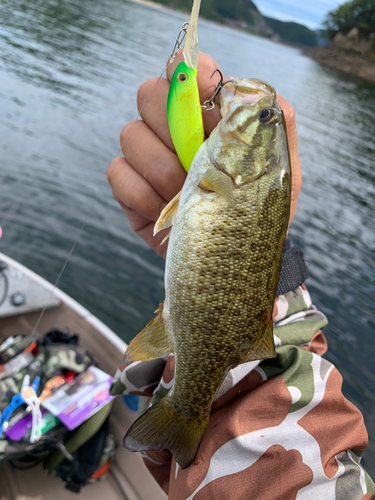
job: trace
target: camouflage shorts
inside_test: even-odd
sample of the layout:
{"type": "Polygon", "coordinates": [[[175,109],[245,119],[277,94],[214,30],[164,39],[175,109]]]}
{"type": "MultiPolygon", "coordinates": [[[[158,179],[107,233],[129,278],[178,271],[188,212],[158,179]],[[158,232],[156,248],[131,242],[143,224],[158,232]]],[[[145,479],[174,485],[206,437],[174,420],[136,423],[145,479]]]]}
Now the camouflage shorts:
{"type": "MultiPolygon", "coordinates": [[[[342,379],[337,369],[321,356],[327,351],[327,343],[321,329],[328,323],[326,317],[315,308],[305,287],[301,286],[276,299],[274,311],[274,335],[277,357],[270,360],[245,363],[230,371],[217,394],[211,413],[209,427],[193,464],[185,470],[180,469],[169,451],[148,452],[144,454],[146,466],[172,500],[226,500],[231,499],[278,500],[369,500],[375,498],[375,485],[360,464],[368,439],[362,415],[357,408],[345,399],[341,391],[342,379]]],[[[164,359],[120,365],[112,387],[112,394],[146,395],[150,397],[152,405],[165,395],[173,385],[174,355],[164,359]]]]}

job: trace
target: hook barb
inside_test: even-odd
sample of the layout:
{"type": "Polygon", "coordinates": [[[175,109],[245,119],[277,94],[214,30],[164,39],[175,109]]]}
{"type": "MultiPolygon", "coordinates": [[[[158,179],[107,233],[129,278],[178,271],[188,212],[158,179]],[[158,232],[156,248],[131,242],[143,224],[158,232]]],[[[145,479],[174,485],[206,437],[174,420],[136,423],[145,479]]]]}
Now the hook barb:
{"type": "Polygon", "coordinates": [[[218,72],[220,76],[220,80],[213,95],[210,99],[205,101],[201,107],[203,111],[210,111],[214,109],[215,105],[215,100],[222,88],[228,83],[233,82],[233,80],[229,80],[225,82],[224,81],[224,77],[221,71],[217,68],[216,68],[211,75],[210,79],[211,78],[218,72]]]}

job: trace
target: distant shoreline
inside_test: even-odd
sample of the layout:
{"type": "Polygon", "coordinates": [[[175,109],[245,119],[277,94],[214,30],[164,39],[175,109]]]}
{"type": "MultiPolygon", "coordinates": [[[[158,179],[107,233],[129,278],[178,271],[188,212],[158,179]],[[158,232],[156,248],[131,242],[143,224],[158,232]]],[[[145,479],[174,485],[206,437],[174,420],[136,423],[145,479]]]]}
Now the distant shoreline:
{"type": "Polygon", "coordinates": [[[137,3],[148,5],[152,7],[159,8],[161,9],[166,8],[165,6],[153,1],[149,0],[128,0],[137,3]]]}
{"type": "Polygon", "coordinates": [[[324,66],[332,67],[375,83],[375,52],[371,47],[371,41],[359,38],[356,31],[353,36],[338,34],[328,46],[312,48],[302,52],[307,56],[313,59],[324,66]]]}
{"type": "MultiPolygon", "coordinates": [[[[231,29],[240,33],[243,33],[260,38],[264,40],[268,40],[275,43],[289,47],[300,50],[301,52],[309,49],[305,46],[296,44],[277,38],[268,37],[258,33],[248,30],[242,29],[234,23],[230,22],[220,23],[211,19],[202,18],[206,22],[211,23],[218,26],[222,26],[231,29]]],[[[181,10],[150,0],[127,0],[129,1],[145,5],[159,9],[170,10],[183,14],[190,15],[185,11],[181,10]]]]}

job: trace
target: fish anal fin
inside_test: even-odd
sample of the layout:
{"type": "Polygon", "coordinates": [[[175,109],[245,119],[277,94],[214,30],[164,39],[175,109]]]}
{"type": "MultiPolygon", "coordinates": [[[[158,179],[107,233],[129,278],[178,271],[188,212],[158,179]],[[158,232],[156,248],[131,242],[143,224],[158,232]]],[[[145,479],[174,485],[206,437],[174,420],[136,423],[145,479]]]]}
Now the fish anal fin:
{"type": "Polygon", "coordinates": [[[208,426],[209,416],[209,411],[204,419],[200,421],[189,417],[175,408],[171,402],[171,398],[167,395],[159,402],[154,405],[149,409],[139,418],[135,422],[128,431],[123,440],[123,446],[131,451],[155,451],[163,449],[167,449],[172,452],[177,463],[184,469],[190,465],[194,460],[198,451],[201,442],[208,426]]]}
{"type": "Polygon", "coordinates": [[[209,191],[213,191],[226,200],[230,205],[234,206],[236,202],[233,195],[232,186],[232,181],[228,176],[221,172],[217,170],[208,170],[204,175],[200,183],[199,182],[199,187],[205,190],[209,191]]]}
{"type": "Polygon", "coordinates": [[[126,358],[129,362],[140,361],[150,361],[161,357],[173,352],[173,347],[169,338],[162,315],[164,302],[163,301],[155,312],[157,314],[140,333],[132,340],[127,349],[125,354],[126,358]]]}
{"type": "Polygon", "coordinates": [[[171,229],[166,236],[165,236],[160,244],[161,245],[163,245],[169,238],[171,234],[171,229]]]}
{"type": "Polygon", "coordinates": [[[155,224],[153,234],[154,236],[162,230],[172,226],[175,220],[180,200],[181,190],[165,207],[162,211],[158,219],[155,224]]]}
{"type": "Polygon", "coordinates": [[[263,337],[252,346],[251,351],[246,357],[242,359],[241,363],[258,360],[273,358],[277,355],[275,350],[273,334],[273,324],[271,320],[267,326],[263,337]]]}

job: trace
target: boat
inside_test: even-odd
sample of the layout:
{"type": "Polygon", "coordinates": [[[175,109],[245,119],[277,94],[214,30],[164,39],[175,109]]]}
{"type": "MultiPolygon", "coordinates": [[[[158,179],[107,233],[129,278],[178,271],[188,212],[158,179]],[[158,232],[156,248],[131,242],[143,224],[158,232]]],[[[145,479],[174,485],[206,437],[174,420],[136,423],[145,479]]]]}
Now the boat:
{"type": "MultiPolygon", "coordinates": [[[[79,333],[80,343],[97,359],[100,368],[108,374],[113,375],[122,358],[127,345],[110,329],[80,304],[40,276],[4,254],[0,253],[0,260],[3,269],[0,275],[0,284],[2,272],[6,274],[5,287],[0,288],[0,343],[9,336],[32,333],[42,310],[47,307],[38,326],[38,333],[43,334],[54,328],[62,329],[67,327],[72,332],[79,333]]],[[[119,446],[116,451],[113,463],[108,475],[102,481],[83,487],[79,495],[80,500],[108,499],[113,500],[164,500],[168,498],[147,470],[139,453],[132,453],[119,446]]],[[[54,500],[77,500],[78,496],[65,488],[65,483],[58,478],[45,473],[41,465],[28,470],[17,470],[8,463],[0,467],[0,500],[29,500],[33,499],[54,500]]],[[[127,429],[138,415],[126,405],[122,397],[116,397],[110,415],[110,431],[115,436],[116,442],[120,443],[127,429]]]]}

